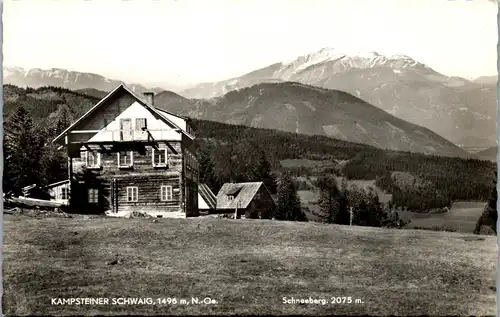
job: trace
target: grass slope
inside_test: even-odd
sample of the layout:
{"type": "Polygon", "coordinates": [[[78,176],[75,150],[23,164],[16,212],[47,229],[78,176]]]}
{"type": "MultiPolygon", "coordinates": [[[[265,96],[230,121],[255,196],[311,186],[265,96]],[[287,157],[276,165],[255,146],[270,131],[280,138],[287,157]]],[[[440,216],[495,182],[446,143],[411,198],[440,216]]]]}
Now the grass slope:
{"type": "Polygon", "coordinates": [[[4,219],[4,310],[7,315],[35,314],[41,315],[138,314],[174,314],[193,315],[216,314],[299,314],[314,315],[337,314],[400,315],[493,315],[496,311],[496,265],[497,245],[494,236],[475,241],[472,235],[411,230],[397,230],[272,221],[237,221],[214,219],[163,219],[156,223],[146,219],[81,219],[51,218],[39,219],[6,215],[4,219]],[[55,306],[50,304],[51,297],[171,297],[188,299],[207,296],[219,302],[211,305],[117,306],[55,306]],[[298,298],[326,298],[328,305],[310,305],[282,304],[284,296],[298,298]],[[330,297],[350,297],[364,301],[357,304],[330,304],[330,297]],[[106,265],[107,261],[115,259],[117,254],[120,261],[117,265],[106,265]]]}

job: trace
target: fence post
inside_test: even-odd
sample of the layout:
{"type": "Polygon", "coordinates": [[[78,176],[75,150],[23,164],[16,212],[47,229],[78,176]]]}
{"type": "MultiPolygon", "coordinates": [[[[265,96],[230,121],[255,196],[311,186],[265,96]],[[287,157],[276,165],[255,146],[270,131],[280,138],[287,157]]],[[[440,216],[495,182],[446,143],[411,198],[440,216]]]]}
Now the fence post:
{"type": "Polygon", "coordinates": [[[351,206],[350,208],[350,226],[352,226],[353,216],[353,210],[352,212],[353,208],[351,206]]]}

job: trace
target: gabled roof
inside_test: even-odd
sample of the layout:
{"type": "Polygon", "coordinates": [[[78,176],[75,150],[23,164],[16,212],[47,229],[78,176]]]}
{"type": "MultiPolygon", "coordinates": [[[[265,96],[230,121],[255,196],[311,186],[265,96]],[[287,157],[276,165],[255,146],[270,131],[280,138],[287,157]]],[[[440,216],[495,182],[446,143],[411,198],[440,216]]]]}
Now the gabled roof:
{"type": "Polygon", "coordinates": [[[217,201],[215,194],[214,194],[206,184],[199,184],[198,188],[198,192],[210,209],[216,209],[217,201]]]}
{"type": "Polygon", "coordinates": [[[217,209],[234,209],[239,208],[246,209],[250,203],[253,199],[255,195],[263,184],[262,182],[248,182],[246,183],[227,183],[223,185],[219,192],[217,196],[217,209]],[[233,196],[236,195],[233,199],[229,199],[228,196],[233,196]]]}
{"type": "Polygon", "coordinates": [[[160,118],[166,123],[179,132],[185,135],[192,140],[194,140],[194,137],[182,129],[163,114],[159,110],[170,114],[179,117],[179,116],[161,109],[154,107],[150,104],[144,99],[136,94],[128,88],[123,84],[120,84],[107,95],[102,99],[93,107],[86,113],[72,124],[53,140],[52,142],[55,143],[62,140],[63,137],[74,127],[85,119],[91,114],[119,91],[123,89],[128,93],[133,96],[136,100],[138,102],[160,118]]]}

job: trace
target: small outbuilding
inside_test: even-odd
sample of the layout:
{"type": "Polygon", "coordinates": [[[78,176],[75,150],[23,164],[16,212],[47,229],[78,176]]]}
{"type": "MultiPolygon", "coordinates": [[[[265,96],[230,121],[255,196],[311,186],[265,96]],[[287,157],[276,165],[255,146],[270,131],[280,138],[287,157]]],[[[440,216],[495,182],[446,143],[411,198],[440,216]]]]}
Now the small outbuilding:
{"type": "Polygon", "coordinates": [[[64,205],[68,205],[69,201],[70,193],[70,187],[71,185],[69,180],[64,180],[62,181],[47,185],[45,188],[48,192],[50,196],[50,201],[58,202],[63,204],[64,205]]]}
{"type": "Polygon", "coordinates": [[[270,193],[263,182],[247,182],[243,183],[228,183],[224,184],[218,193],[216,209],[217,213],[236,213],[238,217],[244,216],[245,218],[258,219],[271,219],[276,208],[276,204],[270,193]]]}

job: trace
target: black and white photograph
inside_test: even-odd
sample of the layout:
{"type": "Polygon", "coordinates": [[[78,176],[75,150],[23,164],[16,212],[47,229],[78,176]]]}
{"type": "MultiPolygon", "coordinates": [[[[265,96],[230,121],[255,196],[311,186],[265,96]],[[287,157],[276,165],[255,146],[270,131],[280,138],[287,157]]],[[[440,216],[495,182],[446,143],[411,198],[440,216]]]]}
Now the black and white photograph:
{"type": "Polygon", "coordinates": [[[2,195],[2,316],[234,315],[313,316],[497,316],[497,241],[498,0],[2,0],[2,195]]]}

